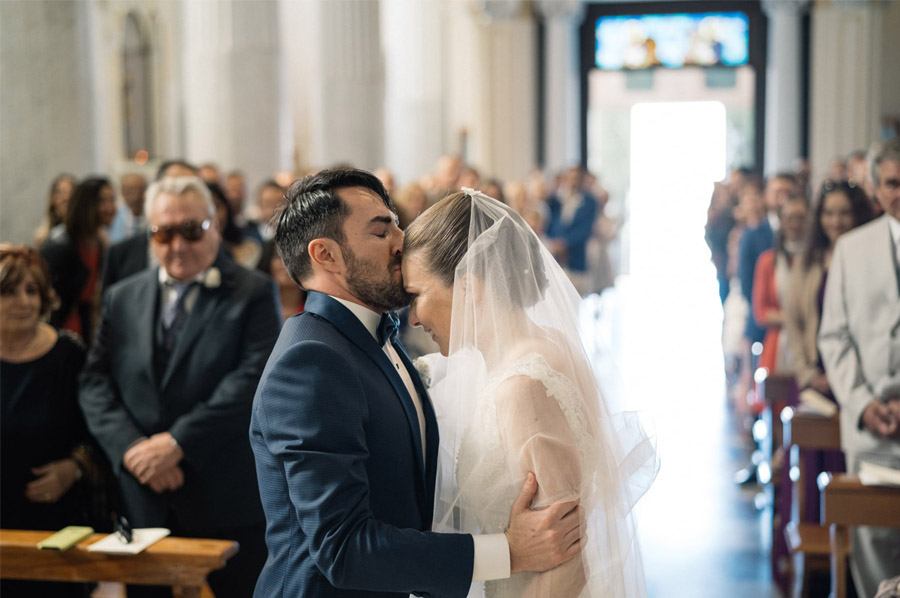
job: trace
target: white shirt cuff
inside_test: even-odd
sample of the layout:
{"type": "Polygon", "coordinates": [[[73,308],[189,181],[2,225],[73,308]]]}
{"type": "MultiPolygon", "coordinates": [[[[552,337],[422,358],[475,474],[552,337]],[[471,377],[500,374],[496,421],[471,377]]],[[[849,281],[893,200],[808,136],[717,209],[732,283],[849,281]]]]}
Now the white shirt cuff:
{"type": "Polygon", "coordinates": [[[487,581],[510,578],[511,573],[509,546],[505,533],[484,535],[473,535],[474,551],[473,581],[487,581]]]}

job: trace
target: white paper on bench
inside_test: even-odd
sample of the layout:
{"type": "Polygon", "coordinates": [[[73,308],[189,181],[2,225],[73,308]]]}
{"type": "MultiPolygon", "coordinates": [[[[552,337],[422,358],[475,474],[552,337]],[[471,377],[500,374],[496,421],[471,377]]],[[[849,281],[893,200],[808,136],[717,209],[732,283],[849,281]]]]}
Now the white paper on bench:
{"type": "Polygon", "coordinates": [[[837,413],[838,409],[837,405],[822,394],[812,388],[807,388],[800,392],[799,397],[801,407],[805,407],[812,412],[827,417],[832,417],[837,413]]]}
{"type": "Polygon", "coordinates": [[[860,461],[859,477],[862,484],[868,486],[893,486],[900,487],[900,470],[863,461],[860,461]]]}
{"type": "Polygon", "coordinates": [[[138,554],[147,548],[170,534],[170,530],[166,528],[135,528],[133,532],[132,542],[126,544],[121,541],[118,535],[114,533],[109,535],[88,547],[88,551],[110,554],[138,554]]]}

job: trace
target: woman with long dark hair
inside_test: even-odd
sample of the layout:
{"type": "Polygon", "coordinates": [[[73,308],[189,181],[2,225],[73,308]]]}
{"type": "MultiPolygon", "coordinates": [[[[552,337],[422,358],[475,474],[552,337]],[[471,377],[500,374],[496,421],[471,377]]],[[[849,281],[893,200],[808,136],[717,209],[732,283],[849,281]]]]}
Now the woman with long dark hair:
{"type": "Polygon", "coordinates": [[[50,187],[43,221],[36,231],[34,240],[35,246],[40,246],[53,234],[54,230],[61,232],[70,200],[77,182],[76,178],[72,175],[67,173],[61,173],[54,178],[50,187]]]}
{"type": "Polygon", "coordinates": [[[873,216],[870,203],[863,190],[844,181],[837,182],[827,181],[819,193],[804,251],[793,267],[785,309],[785,322],[792,369],[800,388],[812,388],[831,398],[831,392],[817,346],[817,337],[829,267],[836,242],[841,235],[871,220],[873,216]]]}
{"type": "Polygon", "coordinates": [[[53,287],[60,300],[59,307],[50,314],[50,324],[56,328],[70,330],[78,334],[90,345],[94,325],[99,305],[100,277],[105,251],[108,244],[106,233],[116,214],[115,194],[108,179],[101,177],[89,177],[77,185],[68,206],[64,232],[47,240],[40,250],[49,267],[53,287]]]}

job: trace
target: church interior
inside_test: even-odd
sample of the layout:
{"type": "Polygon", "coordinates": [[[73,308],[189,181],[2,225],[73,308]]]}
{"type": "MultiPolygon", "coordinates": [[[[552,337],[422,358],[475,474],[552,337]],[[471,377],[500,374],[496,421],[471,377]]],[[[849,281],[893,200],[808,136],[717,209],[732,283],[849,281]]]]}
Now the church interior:
{"type": "MultiPolygon", "coordinates": [[[[104,382],[135,359],[143,337],[115,331],[107,324],[134,279],[160,263],[156,245],[200,240],[206,230],[156,226],[148,210],[156,184],[190,175],[208,185],[219,236],[230,266],[204,271],[198,294],[230,285],[231,268],[260,273],[280,308],[268,352],[284,321],[302,312],[308,296],[285,263],[275,225],[296,182],[326,169],[360,169],[374,174],[389,195],[402,230],[450,192],[476,188],[520,215],[567,274],[579,296],[578,331],[602,395],[615,412],[637,413],[656,450],[656,477],[634,509],[646,597],[900,597],[900,145],[900,0],[3,0],[0,4],[0,333],[3,517],[0,523],[0,592],[4,596],[230,596],[206,578],[239,553],[265,555],[264,520],[254,521],[257,545],[241,522],[146,524],[126,506],[132,489],[116,486],[125,468],[148,489],[190,501],[202,467],[228,468],[188,440],[199,428],[246,443],[251,403],[268,351],[245,391],[244,413],[222,410],[213,418],[136,432],[130,441],[106,439],[99,429],[131,426],[97,400],[104,382]],[[90,525],[97,534],[115,533],[126,510],[136,527],[171,527],[173,534],[140,554],[124,557],[88,552],[85,535],[70,551],[38,550],[35,542],[68,525],[90,525]],[[15,268],[29,269],[41,295],[40,317],[23,329],[15,268]],[[173,452],[189,457],[145,482],[138,472],[173,452]],[[174,594],[144,592],[142,584],[175,587],[174,594]],[[43,352],[35,348],[43,328],[54,335],[43,352]],[[63,247],[76,232],[85,236],[69,256],[63,247]],[[862,237],[882,226],[884,246],[862,237]],[[63,447],[51,455],[44,437],[63,447]]],[[[235,345],[173,355],[207,367],[168,389],[161,416],[237,369],[214,361],[255,341],[242,333],[235,345]]],[[[401,337],[411,358],[435,352],[439,345],[400,311],[401,337]]],[[[240,505],[255,483],[221,483],[220,502],[240,505]]],[[[179,379],[177,367],[153,362],[162,381],[179,379]]],[[[228,464],[254,471],[246,450],[228,464]]]]}

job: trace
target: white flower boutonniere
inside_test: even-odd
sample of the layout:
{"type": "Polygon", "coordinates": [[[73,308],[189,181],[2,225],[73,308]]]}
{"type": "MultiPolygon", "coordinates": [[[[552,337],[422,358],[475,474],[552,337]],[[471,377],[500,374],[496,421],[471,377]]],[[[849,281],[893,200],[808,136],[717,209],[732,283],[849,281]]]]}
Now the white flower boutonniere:
{"type": "Polygon", "coordinates": [[[426,388],[430,388],[431,384],[431,375],[429,362],[424,357],[420,357],[414,360],[413,364],[418,373],[423,384],[426,388]]]}
{"type": "Polygon", "coordinates": [[[216,267],[212,267],[208,269],[203,278],[203,286],[209,289],[215,289],[219,287],[222,282],[220,270],[216,267]]]}

